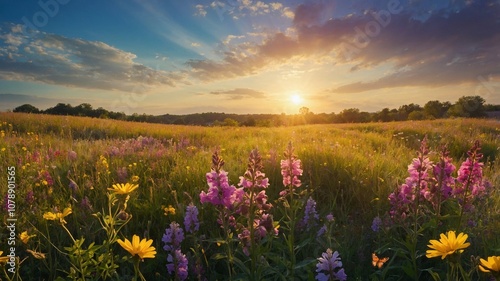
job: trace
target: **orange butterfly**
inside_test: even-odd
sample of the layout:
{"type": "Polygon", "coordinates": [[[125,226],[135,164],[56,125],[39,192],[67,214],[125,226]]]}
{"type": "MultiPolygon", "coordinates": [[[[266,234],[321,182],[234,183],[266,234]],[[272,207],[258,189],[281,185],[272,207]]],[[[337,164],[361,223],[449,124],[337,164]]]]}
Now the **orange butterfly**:
{"type": "Polygon", "coordinates": [[[374,267],[378,267],[380,269],[384,264],[386,262],[389,260],[389,257],[386,257],[381,259],[374,253],[372,253],[372,264],[374,267]]]}

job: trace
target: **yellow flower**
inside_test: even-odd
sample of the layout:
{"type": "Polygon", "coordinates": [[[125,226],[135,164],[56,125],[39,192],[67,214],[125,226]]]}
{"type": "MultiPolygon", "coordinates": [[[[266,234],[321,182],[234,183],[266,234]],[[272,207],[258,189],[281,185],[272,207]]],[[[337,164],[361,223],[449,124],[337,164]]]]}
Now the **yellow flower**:
{"type": "Polygon", "coordinates": [[[37,236],[35,235],[29,235],[27,231],[22,232],[19,236],[20,240],[25,244],[27,244],[30,238],[37,236]]]}
{"type": "Polygon", "coordinates": [[[492,272],[490,271],[500,272],[500,256],[490,256],[485,260],[481,258],[480,261],[479,269],[484,272],[492,272]]]}
{"type": "Polygon", "coordinates": [[[156,252],[155,248],[151,245],[153,242],[152,238],[148,240],[145,238],[140,241],[139,239],[140,239],[138,235],[133,235],[132,242],[131,242],[127,239],[123,240],[119,239],[117,241],[120,245],[123,248],[130,253],[134,258],[137,254],[142,261],[145,258],[154,258],[156,254],[156,252]]]}
{"type": "Polygon", "coordinates": [[[60,212],[57,213],[47,212],[43,215],[43,218],[46,220],[59,220],[62,224],[66,224],[67,222],[63,219],[67,216],[72,213],[72,209],[69,207],[67,208],[65,208],[62,213],[60,212]]]}
{"type": "Polygon", "coordinates": [[[462,253],[464,249],[470,246],[470,243],[465,243],[466,239],[468,238],[468,234],[460,233],[457,238],[455,231],[448,231],[446,236],[444,233],[440,234],[440,240],[431,240],[428,242],[432,245],[427,245],[430,249],[426,251],[426,257],[429,258],[437,257],[441,256],[442,260],[446,258],[446,256],[454,254],[455,252],[462,253]]]}
{"type": "Polygon", "coordinates": [[[4,146],[1,150],[2,152],[6,151],[6,148],[4,146]]]}
{"type": "Polygon", "coordinates": [[[0,264],[5,263],[9,260],[9,257],[5,256],[6,257],[1,256],[3,253],[3,251],[0,251],[0,264]]]}
{"type": "Polygon", "coordinates": [[[174,209],[172,205],[168,205],[170,206],[164,208],[164,210],[165,214],[163,215],[168,216],[170,214],[175,215],[176,212],[175,207],[174,209]]]}
{"type": "Polygon", "coordinates": [[[34,258],[39,259],[45,259],[46,257],[44,253],[38,252],[28,249],[26,251],[31,254],[34,258]]]}
{"type": "Polygon", "coordinates": [[[136,184],[133,185],[129,183],[125,183],[127,184],[114,184],[112,187],[107,189],[117,194],[128,194],[138,188],[138,185],[136,184]]]}
{"type": "Polygon", "coordinates": [[[135,183],[139,181],[140,178],[137,176],[136,175],[132,176],[132,180],[131,178],[132,182],[134,182],[135,183]]]}

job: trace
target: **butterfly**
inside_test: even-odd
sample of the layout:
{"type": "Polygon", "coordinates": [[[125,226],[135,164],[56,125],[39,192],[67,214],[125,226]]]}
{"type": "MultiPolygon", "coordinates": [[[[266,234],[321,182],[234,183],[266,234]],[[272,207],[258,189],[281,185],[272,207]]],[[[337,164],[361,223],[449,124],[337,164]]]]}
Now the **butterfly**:
{"type": "Polygon", "coordinates": [[[372,253],[372,264],[374,267],[378,267],[380,269],[384,264],[386,262],[389,260],[389,257],[386,257],[381,259],[374,253],[372,253]]]}

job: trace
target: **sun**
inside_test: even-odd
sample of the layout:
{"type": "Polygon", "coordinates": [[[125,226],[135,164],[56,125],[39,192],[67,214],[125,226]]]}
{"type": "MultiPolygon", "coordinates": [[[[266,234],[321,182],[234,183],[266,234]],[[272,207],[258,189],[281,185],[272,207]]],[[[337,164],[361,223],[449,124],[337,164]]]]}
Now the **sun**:
{"type": "Polygon", "coordinates": [[[296,105],[297,105],[301,104],[303,100],[300,95],[296,94],[293,94],[290,99],[291,99],[291,102],[296,105]]]}

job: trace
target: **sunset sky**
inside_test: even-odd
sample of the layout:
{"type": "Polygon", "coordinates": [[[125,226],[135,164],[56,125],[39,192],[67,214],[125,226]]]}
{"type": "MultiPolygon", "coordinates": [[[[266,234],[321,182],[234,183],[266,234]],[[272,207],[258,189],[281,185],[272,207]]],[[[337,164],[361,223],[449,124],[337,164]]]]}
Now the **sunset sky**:
{"type": "Polygon", "coordinates": [[[122,1],[45,0],[35,1],[0,0],[0,112],[27,103],[44,110],[61,102],[75,106],[85,102],[93,106],[126,113],[177,114],[208,112],[245,113],[298,113],[300,107],[305,106],[315,113],[329,113],[352,107],[373,112],[410,103],[425,104],[428,100],[455,101],[463,95],[480,95],[487,103],[500,104],[500,1],[393,0],[316,0],[263,1],[251,0],[150,0],[122,1]]]}

